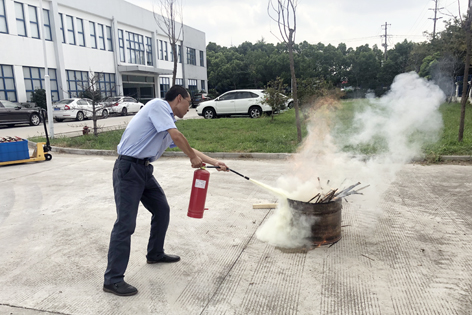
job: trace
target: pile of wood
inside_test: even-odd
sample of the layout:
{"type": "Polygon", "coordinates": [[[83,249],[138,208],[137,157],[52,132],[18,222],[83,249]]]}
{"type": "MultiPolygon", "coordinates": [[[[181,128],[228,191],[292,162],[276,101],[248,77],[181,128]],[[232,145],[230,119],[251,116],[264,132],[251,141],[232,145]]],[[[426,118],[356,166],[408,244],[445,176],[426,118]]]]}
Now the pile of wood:
{"type": "MultiPolygon", "coordinates": [[[[357,183],[338,191],[338,188],[334,189],[330,189],[329,191],[325,193],[321,192],[317,193],[314,197],[309,200],[308,203],[327,203],[341,199],[350,195],[356,194],[363,195],[358,191],[365,189],[371,185],[364,186],[356,190],[353,189],[362,183],[359,182],[357,183]]],[[[319,188],[322,190],[320,178],[318,176],[319,188]]],[[[329,184],[329,179],[326,183],[329,184]]]]}

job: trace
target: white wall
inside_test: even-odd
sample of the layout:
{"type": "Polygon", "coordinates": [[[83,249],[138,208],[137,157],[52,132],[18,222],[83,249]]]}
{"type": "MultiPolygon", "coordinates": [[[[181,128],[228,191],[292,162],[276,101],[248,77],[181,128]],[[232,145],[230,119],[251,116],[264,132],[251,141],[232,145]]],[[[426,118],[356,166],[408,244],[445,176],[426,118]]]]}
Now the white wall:
{"type": "MultiPolygon", "coordinates": [[[[154,38],[153,52],[156,57],[154,61],[154,71],[167,70],[173,70],[173,63],[170,58],[170,44],[168,38],[159,28],[153,13],[123,0],[43,0],[43,8],[50,11],[52,34],[54,42],[46,41],[47,61],[48,67],[56,69],[58,73],[58,82],[63,90],[67,90],[66,70],[88,71],[112,73],[116,72],[117,80],[116,84],[120,85],[119,73],[117,73],[117,65],[120,64],[117,33],[117,29],[136,33],[146,37],[154,38]],[[89,21],[94,22],[97,28],[96,33],[98,41],[98,23],[104,25],[106,38],[106,26],[112,26],[113,18],[115,22],[115,31],[113,35],[113,41],[114,51],[95,49],[91,48],[89,21]],[[68,44],[67,24],[66,15],[73,16],[76,41],[76,45],[68,44]],[[158,59],[159,48],[155,41],[162,40],[168,42],[168,61],[158,59]],[[86,48],[78,45],[78,29],[77,18],[83,19],[86,48]],[[63,14],[66,42],[62,44],[62,33],[59,28],[61,24],[59,15],[55,16],[54,12],[63,14]]],[[[22,70],[23,66],[44,68],[43,40],[30,38],[30,30],[28,5],[34,5],[37,10],[40,23],[39,0],[16,0],[24,4],[25,19],[28,37],[17,36],[15,6],[13,0],[5,0],[5,5],[9,34],[0,34],[0,41],[2,48],[0,52],[0,64],[13,65],[18,98],[20,102],[26,101],[26,95],[22,70]]],[[[177,78],[185,79],[183,84],[187,86],[188,79],[197,79],[199,90],[201,80],[207,80],[205,33],[185,25],[184,30],[185,39],[182,49],[182,63],[178,63],[177,78]],[[196,66],[187,64],[186,47],[190,47],[196,50],[196,66]],[[200,67],[199,50],[205,51],[205,67],[200,67]]],[[[148,73],[141,73],[137,71],[136,75],[151,75],[148,73]]]]}

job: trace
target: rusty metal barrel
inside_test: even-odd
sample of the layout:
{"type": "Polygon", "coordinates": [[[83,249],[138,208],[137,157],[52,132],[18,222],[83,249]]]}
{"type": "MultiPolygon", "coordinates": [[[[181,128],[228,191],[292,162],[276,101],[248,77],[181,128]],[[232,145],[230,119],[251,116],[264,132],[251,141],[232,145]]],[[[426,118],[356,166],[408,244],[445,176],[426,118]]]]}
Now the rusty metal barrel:
{"type": "Polygon", "coordinates": [[[315,245],[325,245],[337,242],[341,237],[341,219],[342,201],[341,199],[327,203],[310,203],[296,200],[288,199],[288,202],[294,214],[294,218],[306,217],[313,222],[311,226],[311,235],[308,239],[315,245]]]}

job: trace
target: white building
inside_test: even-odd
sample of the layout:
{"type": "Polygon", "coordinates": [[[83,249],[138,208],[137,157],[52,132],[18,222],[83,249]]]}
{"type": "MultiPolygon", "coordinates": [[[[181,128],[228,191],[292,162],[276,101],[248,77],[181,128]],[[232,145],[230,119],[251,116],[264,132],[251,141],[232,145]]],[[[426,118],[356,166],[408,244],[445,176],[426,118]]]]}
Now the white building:
{"type": "MultiPolygon", "coordinates": [[[[145,101],[155,97],[163,97],[171,85],[174,56],[168,38],[155,22],[154,13],[122,0],[13,0],[0,0],[0,99],[22,102],[30,101],[31,93],[38,88],[45,88],[44,78],[46,66],[49,71],[53,101],[78,95],[88,83],[90,74],[100,74],[99,88],[104,96],[126,95],[145,101]],[[41,4],[43,9],[43,22],[41,21],[40,10],[41,4]],[[44,46],[47,58],[43,56],[44,46]]],[[[205,33],[184,25],[184,40],[179,41],[177,77],[176,84],[183,85],[191,91],[207,90],[206,46],[205,33]]]]}

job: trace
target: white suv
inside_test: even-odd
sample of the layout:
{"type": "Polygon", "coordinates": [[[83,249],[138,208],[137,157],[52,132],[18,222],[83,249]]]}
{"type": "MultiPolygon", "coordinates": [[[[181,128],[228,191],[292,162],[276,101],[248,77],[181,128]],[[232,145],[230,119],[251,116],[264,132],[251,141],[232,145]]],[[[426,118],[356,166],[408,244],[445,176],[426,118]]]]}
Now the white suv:
{"type": "Polygon", "coordinates": [[[250,89],[246,90],[237,90],[229,91],[223,94],[216,99],[203,102],[196,108],[198,115],[207,119],[218,118],[216,117],[235,115],[248,115],[252,118],[256,118],[261,116],[263,112],[271,112],[272,108],[266,104],[262,104],[262,100],[266,97],[263,89],[250,89]]]}
{"type": "Polygon", "coordinates": [[[137,113],[144,105],[144,104],[131,97],[127,96],[119,96],[115,97],[108,97],[104,102],[105,107],[110,109],[110,112],[117,113],[125,116],[129,113],[137,113]]]}

